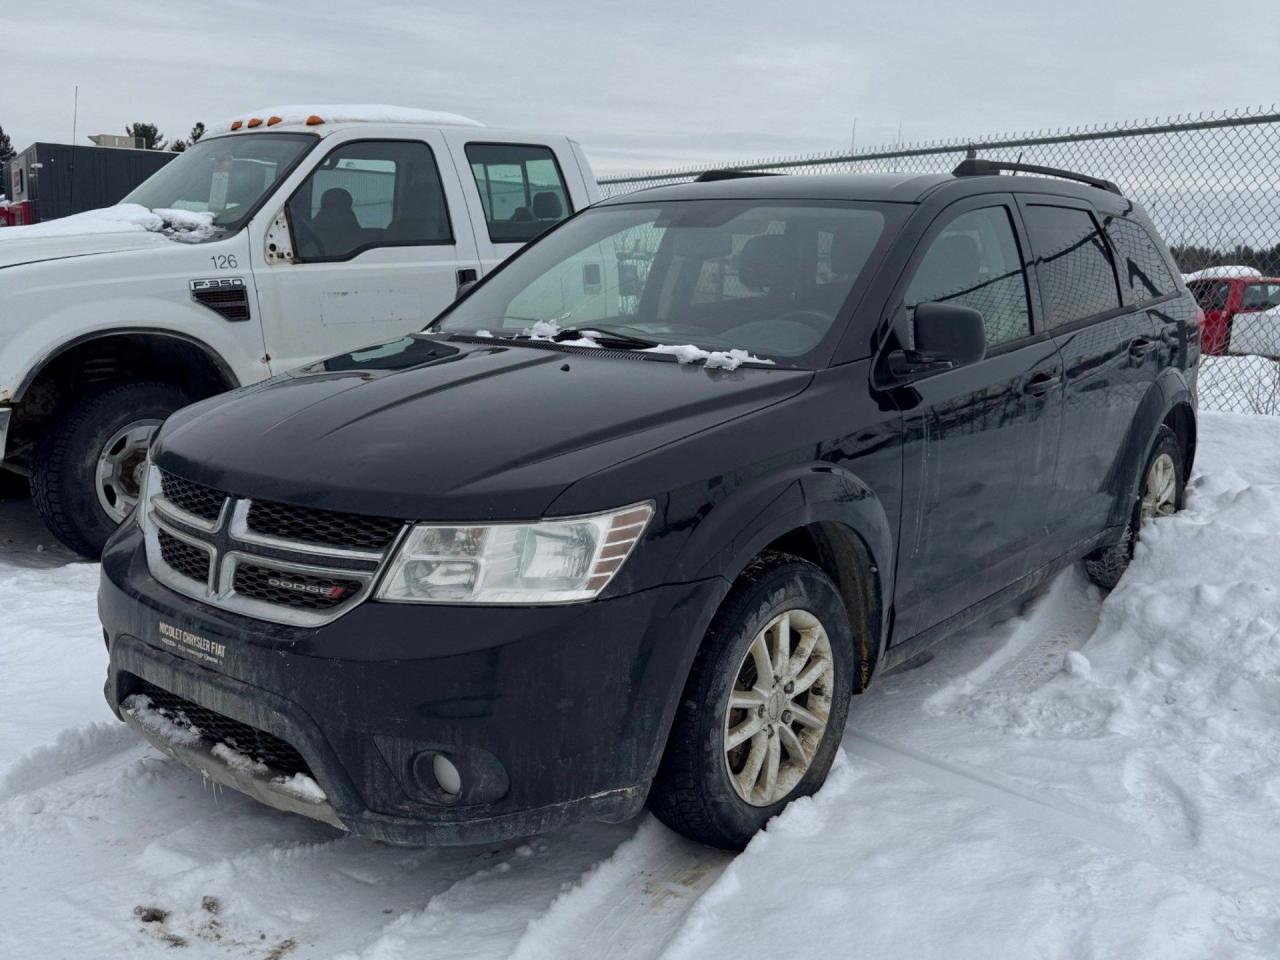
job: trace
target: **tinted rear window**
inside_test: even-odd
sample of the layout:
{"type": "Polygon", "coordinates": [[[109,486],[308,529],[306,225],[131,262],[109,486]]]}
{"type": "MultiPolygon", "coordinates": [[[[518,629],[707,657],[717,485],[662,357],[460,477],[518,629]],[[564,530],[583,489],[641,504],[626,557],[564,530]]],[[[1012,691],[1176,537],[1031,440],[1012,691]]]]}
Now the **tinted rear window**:
{"type": "Polygon", "coordinates": [[[1121,291],[1126,305],[1139,304],[1177,291],[1176,283],[1164,257],[1145,228],[1139,223],[1119,217],[1108,217],[1105,221],[1105,228],[1115,250],[1121,291]]]}
{"type": "Polygon", "coordinates": [[[1042,205],[1028,205],[1026,221],[1035,252],[1041,296],[1049,327],[1059,327],[1119,307],[1120,303],[1110,251],[1100,229],[1091,214],[1081,209],[1042,205]]]}

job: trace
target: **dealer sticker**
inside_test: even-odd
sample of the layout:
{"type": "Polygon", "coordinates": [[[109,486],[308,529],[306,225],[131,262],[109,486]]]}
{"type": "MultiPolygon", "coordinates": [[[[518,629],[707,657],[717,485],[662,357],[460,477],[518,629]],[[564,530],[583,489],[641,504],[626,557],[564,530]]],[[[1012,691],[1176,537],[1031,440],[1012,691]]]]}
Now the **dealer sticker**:
{"type": "Polygon", "coordinates": [[[226,645],[174,626],[161,620],[158,625],[158,632],[162,643],[198,659],[213,664],[222,664],[225,655],[226,645]]]}

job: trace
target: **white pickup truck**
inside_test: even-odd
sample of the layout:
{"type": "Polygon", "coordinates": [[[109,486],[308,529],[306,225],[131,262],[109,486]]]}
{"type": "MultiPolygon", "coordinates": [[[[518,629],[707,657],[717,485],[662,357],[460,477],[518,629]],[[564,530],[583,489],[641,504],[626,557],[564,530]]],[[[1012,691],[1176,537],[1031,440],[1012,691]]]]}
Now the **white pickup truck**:
{"type": "Polygon", "coordinates": [[[0,233],[0,466],[29,476],[35,505],[53,533],[71,549],[93,557],[136,502],[139,471],[151,433],[170,412],[197,399],[257,381],[314,360],[417,330],[454,299],[461,285],[477,278],[555,223],[599,198],[595,180],[579,145],[566,137],[491,128],[453,114],[383,107],[332,107],[264,109],[216,129],[138,187],[118,206],[0,233]]]}

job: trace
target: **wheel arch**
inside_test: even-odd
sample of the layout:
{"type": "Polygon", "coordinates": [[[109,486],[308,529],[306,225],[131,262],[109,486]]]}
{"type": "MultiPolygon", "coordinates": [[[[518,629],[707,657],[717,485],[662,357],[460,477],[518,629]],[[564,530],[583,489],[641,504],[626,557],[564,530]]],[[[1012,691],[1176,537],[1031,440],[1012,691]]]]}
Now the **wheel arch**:
{"type": "Polygon", "coordinates": [[[1161,426],[1170,426],[1184,443],[1183,452],[1188,455],[1186,465],[1188,471],[1194,456],[1196,437],[1196,422],[1194,397],[1181,376],[1172,369],[1167,369],[1146,392],[1130,425],[1122,455],[1116,459],[1116,467],[1109,485],[1115,494],[1109,525],[1120,531],[1128,522],[1130,510],[1137,497],[1142,472],[1161,426]]]}
{"type": "Polygon", "coordinates": [[[92,343],[100,347],[116,343],[127,344],[134,349],[153,356],[163,353],[166,348],[187,352],[188,356],[201,356],[224,389],[233,389],[241,383],[230,365],[215,349],[196,337],[176,331],[152,327],[120,327],[93,331],[68,340],[42,357],[25,375],[16,388],[13,397],[15,403],[20,402],[31,387],[56,366],[81,353],[92,343]]]}
{"type": "Polygon", "coordinates": [[[684,554],[702,558],[697,564],[682,564],[695,580],[716,576],[731,585],[757,556],[771,550],[798,556],[820,567],[834,581],[850,613],[858,663],[857,688],[864,688],[887,644],[890,606],[893,588],[895,533],[881,501],[854,473],[815,463],[749,486],[716,507],[702,520],[684,554]]]}
{"type": "Polygon", "coordinates": [[[14,392],[12,434],[27,443],[36,439],[44,423],[69,400],[97,387],[133,380],[154,380],[182,387],[194,401],[237,387],[242,383],[232,367],[220,353],[204,341],[184,333],[149,327],[120,327],[91,332],[63,342],[40,358],[26,373],[14,392]]]}

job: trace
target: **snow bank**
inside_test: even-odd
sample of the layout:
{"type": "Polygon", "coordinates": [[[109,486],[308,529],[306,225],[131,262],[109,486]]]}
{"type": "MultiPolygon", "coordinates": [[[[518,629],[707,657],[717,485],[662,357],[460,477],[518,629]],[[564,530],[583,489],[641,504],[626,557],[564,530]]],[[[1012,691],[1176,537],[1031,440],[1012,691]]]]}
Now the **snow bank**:
{"type": "Polygon", "coordinates": [[[1249,278],[1264,276],[1261,272],[1254,268],[1241,265],[1224,265],[1203,268],[1203,269],[1182,275],[1185,282],[1203,279],[1249,278]]]}
{"type": "Polygon", "coordinates": [[[400,123],[442,126],[484,126],[480,122],[455,113],[382,104],[320,104],[316,105],[278,105],[245,112],[237,116],[212,125],[207,132],[211,134],[227,133],[235,120],[246,121],[252,118],[261,118],[264,122],[271,117],[279,116],[284,124],[305,124],[308,117],[314,115],[323,118],[326,123],[368,122],[373,123],[400,123]]]}
{"type": "Polygon", "coordinates": [[[92,210],[40,223],[10,227],[0,231],[0,243],[24,239],[136,232],[158,233],[179,240],[196,241],[208,238],[216,232],[211,213],[171,209],[150,210],[138,204],[119,204],[114,206],[92,210]]]}
{"type": "Polygon", "coordinates": [[[1280,415],[1280,363],[1266,356],[1201,356],[1198,378],[1200,408],[1204,411],[1280,415]]]}
{"type": "Polygon", "coordinates": [[[735,370],[744,363],[773,364],[772,360],[758,358],[741,349],[733,349],[726,351],[711,351],[689,344],[683,345],[659,345],[643,351],[675,356],[679,363],[686,364],[702,361],[708,369],[716,369],[735,370]]]}

